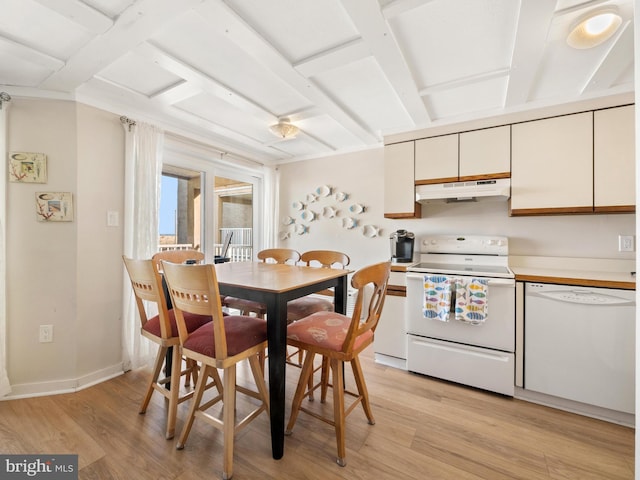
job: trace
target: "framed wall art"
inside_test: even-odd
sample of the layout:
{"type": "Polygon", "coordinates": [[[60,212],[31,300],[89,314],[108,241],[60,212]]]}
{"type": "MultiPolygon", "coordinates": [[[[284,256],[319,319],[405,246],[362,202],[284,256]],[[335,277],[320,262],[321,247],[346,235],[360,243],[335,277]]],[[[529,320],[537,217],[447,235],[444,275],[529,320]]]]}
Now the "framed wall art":
{"type": "Polygon", "coordinates": [[[43,153],[19,152],[11,152],[9,155],[9,177],[11,182],[28,183],[47,183],[47,156],[43,153]]]}
{"type": "Polygon", "coordinates": [[[72,193],[68,192],[36,192],[36,213],[38,221],[45,222],[69,222],[73,220],[73,210],[72,193]]]}

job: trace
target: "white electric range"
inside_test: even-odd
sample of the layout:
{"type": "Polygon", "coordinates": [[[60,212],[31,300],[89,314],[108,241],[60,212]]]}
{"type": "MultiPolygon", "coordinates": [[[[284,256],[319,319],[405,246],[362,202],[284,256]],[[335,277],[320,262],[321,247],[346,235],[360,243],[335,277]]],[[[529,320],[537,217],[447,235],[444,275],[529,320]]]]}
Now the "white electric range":
{"type": "Polygon", "coordinates": [[[507,395],[513,396],[515,371],[515,276],[508,266],[508,238],[499,236],[457,235],[439,235],[423,238],[420,244],[420,263],[407,268],[407,300],[405,316],[408,333],[407,370],[507,395]]]}

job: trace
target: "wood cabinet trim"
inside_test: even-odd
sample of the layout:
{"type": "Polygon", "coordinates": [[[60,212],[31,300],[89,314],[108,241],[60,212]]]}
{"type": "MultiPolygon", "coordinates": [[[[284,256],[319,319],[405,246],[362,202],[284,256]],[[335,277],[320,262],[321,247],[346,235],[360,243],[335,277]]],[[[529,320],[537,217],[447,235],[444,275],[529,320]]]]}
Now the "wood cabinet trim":
{"type": "Polygon", "coordinates": [[[634,282],[603,280],[596,280],[579,278],[565,277],[550,277],[539,275],[520,275],[516,274],[516,281],[521,282],[525,282],[546,283],[566,285],[590,287],[611,288],[634,290],[636,289],[636,283],[634,282]]]}

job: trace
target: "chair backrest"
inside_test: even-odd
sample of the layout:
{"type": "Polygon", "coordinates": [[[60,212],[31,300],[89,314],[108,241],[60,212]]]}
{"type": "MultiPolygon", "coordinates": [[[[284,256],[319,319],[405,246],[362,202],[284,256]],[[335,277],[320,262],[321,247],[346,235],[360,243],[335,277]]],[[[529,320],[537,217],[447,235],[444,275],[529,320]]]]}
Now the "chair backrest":
{"type": "Polygon", "coordinates": [[[299,252],[295,250],[291,249],[277,248],[272,249],[266,249],[258,252],[257,257],[264,262],[269,262],[269,261],[277,263],[282,264],[286,263],[288,261],[296,263],[300,260],[301,256],[299,252]]]}
{"type": "Polygon", "coordinates": [[[229,231],[225,236],[221,250],[220,256],[224,258],[225,257],[227,257],[227,255],[233,235],[233,231],[229,231]]]}
{"type": "Polygon", "coordinates": [[[184,312],[188,313],[211,316],[213,320],[213,329],[215,341],[215,356],[218,361],[227,357],[227,347],[224,322],[217,279],[214,265],[210,264],[196,265],[188,265],[172,263],[163,261],[162,266],[173,304],[181,345],[188,339],[188,334],[184,318],[184,312]]]}
{"type": "Polygon", "coordinates": [[[162,272],[161,261],[165,261],[173,263],[184,263],[190,260],[195,260],[195,263],[202,263],[205,257],[204,253],[193,249],[187,250],[170,250],[158,252],[152,256],[152,258],[158,271],[162,272]]]}
{"type": "Polygon", "coordinates": [[[313,250],[305,252],[301,255],[301,261],[310,266],[318,265],[325,268],[332,268],[335,266],[338,268],[344,268],[349,265],[350,261],[349,256],[341,252],[326,250],[313,250]]]}
{"type": "Polygon", "coordinates": [[[370,330],[374,332],[377,326],[384,304],[389,279],[391,262],[387,261],[365,267],[357,271],[352,277],[351,284],[358,291],[349,329],[347,333],[343,347],[343,352],[350,352],[353,348],[354,343],[357,337],[370,330]],[[373,290],[365,295],[365,288],[370,288],[373,290]],[[363,312],[365,316],[364,320],[360,320],[363,318],[363,312]]]}
{"type": "Polygon", "coordinates": [[[141,325],[144,326],[149,319],[149,314],[146,308],[145,301],[156,304],[160,321],[161,338],[171,338],[171,329],[166,300],[162,286],[162,278],[158,270],[154,261],[150,259],[130,259],[123,255],[123,260],[131,281],[133,292],[135,297],[141,325]]]}

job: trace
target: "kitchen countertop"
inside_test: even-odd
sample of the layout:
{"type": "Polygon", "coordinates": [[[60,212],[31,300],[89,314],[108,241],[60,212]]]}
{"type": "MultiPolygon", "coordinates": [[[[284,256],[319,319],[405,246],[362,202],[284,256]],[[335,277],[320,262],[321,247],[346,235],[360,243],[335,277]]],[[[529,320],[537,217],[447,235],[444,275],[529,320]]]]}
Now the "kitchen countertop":
{"type": "Polygon", "coordinates": [[[593,287],[613,288],[635,290],[636,286],[636,277],[630,272],[636,272],[635,260],[601,259],[549,257],[509,256],[509,266],[514,273],[517,281],[548,283],[593,287]]]}

